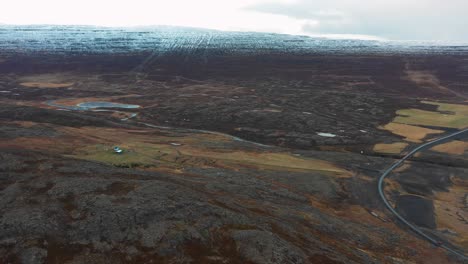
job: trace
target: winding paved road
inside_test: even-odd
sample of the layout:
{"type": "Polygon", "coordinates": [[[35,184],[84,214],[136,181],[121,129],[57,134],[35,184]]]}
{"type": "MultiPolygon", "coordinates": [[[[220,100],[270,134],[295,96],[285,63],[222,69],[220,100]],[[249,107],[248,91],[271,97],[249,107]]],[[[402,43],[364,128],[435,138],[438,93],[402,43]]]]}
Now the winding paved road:
{"type": "Polygon", "coordinates": [[[468,128],[457,132],[440,138],[430,142],[425,143],[417,147],[411,151],[401,159],[385,170],[383,174],[379,177],[378,188],[379,194],[386,206],[391,212],[394,215],[404,224],[412,230],[433,244],[442,248],[450,252],[459,257],[464,261],[468,261],[468,257],[463,254],[463,253],[453,249],[448,246],[443,244],[438,240],[430,236],[425,233],[418,227],[414,225],[407,220],[398,213],[391,205],[387,199],[384,193],[384,181],[386,177],[390,175],[392,171],[398,167],[405,161],[413,156],[420,151],[434,146],[445,142],[458,137],[468,136],[468,128]]]}

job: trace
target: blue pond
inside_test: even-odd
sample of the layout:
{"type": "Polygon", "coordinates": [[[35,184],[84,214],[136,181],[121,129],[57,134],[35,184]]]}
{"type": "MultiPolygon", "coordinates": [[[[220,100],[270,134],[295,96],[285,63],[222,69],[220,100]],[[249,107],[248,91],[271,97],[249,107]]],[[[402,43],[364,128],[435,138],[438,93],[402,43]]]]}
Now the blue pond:
{"type": "Polygon", "coordinates": [[[105,102],[85,102],[77,105],[79,108],[84,109],[106,108],[114,108],[133,109],[140,108],[140,106],[138,105],[123,104],[119,103],[105,102]]]}
{"type": "Polygon", "coordinates": [[[56,107],[63,109],[82,111],[92,110],[97,111],[107,111],[105,110],[95,110],[93,109],[104,108],[111,108],[130,109],[136,109],[141,107],[138,105],[125,104],[108,102],[84,102],[79,104],[75,106],[68,106],[55,103],[55,101],[48,101],[47,104],[51,106],[56,107]]]}

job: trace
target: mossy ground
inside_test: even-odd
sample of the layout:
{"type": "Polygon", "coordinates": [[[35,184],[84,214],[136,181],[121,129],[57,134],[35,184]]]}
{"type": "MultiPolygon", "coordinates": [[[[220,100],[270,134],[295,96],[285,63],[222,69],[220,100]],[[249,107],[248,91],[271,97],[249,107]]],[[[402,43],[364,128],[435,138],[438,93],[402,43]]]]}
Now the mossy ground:
{"type": "Polygon", "coordinates": [[[418,109],[405,109],[397,111],[397,116],[394,120],[394,122],[412,125],[417,125],[430,126],[462,129],[463,128],[468,127],[468,105],[452,104],[434,102],[422,101],[426,104],[437,105],[438,107],[437,111],[429,111],[418,109]]]}

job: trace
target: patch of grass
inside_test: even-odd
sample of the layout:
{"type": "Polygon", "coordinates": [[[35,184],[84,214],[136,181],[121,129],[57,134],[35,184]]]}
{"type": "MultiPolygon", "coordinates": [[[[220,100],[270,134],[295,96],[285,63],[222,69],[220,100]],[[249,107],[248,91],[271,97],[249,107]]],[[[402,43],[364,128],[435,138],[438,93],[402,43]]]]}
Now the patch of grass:
{"type": "Polygon", "coordinates": [[[405,148],[409,145],[406,143],[400,142],[396,142],[398,143],[384,144],[377,144],[375,145],[373,150],[374,152],[390,154],[400,154],[403,150],[405,148]]]}
{"type": "Polygon", "coordinates": [[[394,122],[399,123],[414,125],[420,125],[433,126],[462,129],[463,128],[468,127],[468,105],[451,104],[432,102],[424,101],[423,103],[427,104],[438,105],[438,112],[421,110],[419,109],[406,109],[397,111],[398,116],[394,120],[394,122]]]}
{"type": "Polygon", "coordinates": [[[460,141],[452,141],[450,142],[438,145],[430,149],[433,151],[451,154],[458,155],[462,155],[466,152],[468,152],[468,142],[460,141]]]}
{"type": "Polygon", "coordinates": [[[223,152],[200,151],[192,149],[187,151],[181,150],[182,153],[190,155],[208,157],[234,163],[253,165],[259,167],[287,170],[295,169],[298,170],[309,170],[320,171],[326,173],[348,175],[351,173],[331,163],[323,160],[299,158],[294,156],[289,153],[260,153],[243,151],[223,152]]]}
{"type": "Polygon", "coordinates": [[[422,139],[424,139],[427,135],[432,134],[439,134],[444,132],[445,131],[425,128],[411,125],[396,123],[393,122],[388,124],[383,127],[382,128],[391,132],[394,134],[399,135],[405,137],[405,140],[411,142],[420,143],[422,139]]]}
{"type": "Polygon", "coordinates": [[[234,141],[223,136],[200,134],[192,134],[180,135],[175,138],[153,133],[135,133],[144,131],[105,129],[81,128],[68,131],[66,133],[81,137],[85,136],[92,142],[107,142],[75,148],[72,152],[74,157],[107,163],[122,167],[166,167],[178,169],[185,167],[226,167],[236,169],[240,167],[253,167],[257,169],[263,169],[285,171],[316,171],[320,173],[343,177],[352,176],[350,172],[330,162],[313,158],[297,157],[288,152],[270,152],[247,149],[241,149],[235,145],[234,141]],[[116,144],[125,151],[121,154],[115,154],[112,148],[116,144]],[[175,141],[181,144],[176,146],[169,144],[175,141]],[[230,147],[232,143],[234,148],[230,147]]]}
{"type": "Polygon", "coordinates": [[[426,104],[437,105],[438,107],[438,111],[450,111],[455,113],[458,114],[468,115],[468,105],[453,104],[436,102],[426,101],[422,101],[422,103],[426,104]]]}
{"type": "Polygon", "coordinates": [[[188,166],[199,167],[207,165],[205,164],[220,165],[252,166],[261,169],[269,169],[286,171],[293,170],[308,170],[318,171],[322,173],[343,176],[350,176],[350,172],[331,163],[326,161],[308,158],[301,158],[293,156],[289,153],[260,152],[238,151],[218,151],[200,146],[186,145],[176,147],[166,144],[158,144],[146,142],[132,142],[121,146],[124,151],[121,155],[114,153],[111,146],[98,145],[90,146],[77,150],[75,157],[107,163],[120,167],[155,167],[159,165],[174,167],[188,166]]]}
{"type": "Polygon", "coordinates": [[[47,74],[41,74],[25,76],[19,77],[18,81],[22,86],[34,88],[63,88],[72,86],[75,83],[71,80],[75,80],[77,76],[73,76],[67,73],[49,73],[47,74]]]}
{"type": "Polygon", "coordinates": [[[468,230],[466,227],[468,219],[468,214],[463,209],[464,205],[463,203],[466,193],[466,187],[455,185],[450,187],[448,191],[440,192],[435,193],[434,202],[434,206],[437,225],[439,230],[444,230],[448,229],[457,234],[456,236],[446,236],[450,241],[462,246],[468,242],[468,230]]]}
{"type": "Polygon", "coordinates": [[[22,82],[24,83],[20,83],[20,85],[31,88],[66,88],[71,86],[75,84],[73,83],[59,83],[41,82],[22,82]]]}
{"type": "Polygon", "coordinates": [[[153,158],[133,149],[124,149],[124,153],[118,154],[114,153],[112,147],[100,145],[96,145],[80,149],[79,153],[77,157],[89,160],[97,161],[114,165],[114,166],[126,168],[143,167],[147,167],[152,166],[158,163],[157,159],[153,158]]]}

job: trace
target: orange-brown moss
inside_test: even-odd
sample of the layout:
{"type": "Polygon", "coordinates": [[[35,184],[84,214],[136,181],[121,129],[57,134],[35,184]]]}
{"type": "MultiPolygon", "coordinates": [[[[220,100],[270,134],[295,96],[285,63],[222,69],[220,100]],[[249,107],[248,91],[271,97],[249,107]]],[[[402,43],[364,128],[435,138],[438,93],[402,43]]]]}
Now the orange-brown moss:
{"type": "Polygon", "coordinates": [[[394,134],[405,137],[406,142],[407,141],[419,143],[430,134],[439,134],[444,132],[445,131],[425,128],[417,126],[410,125],[392,122],[382,127],[382,129],[388,130],[394,134]]]}
{"type": "Polygon", "coordinates": [[[438,145],[430,149],[433,151],[450,154],[457,155],[462,155],[468,151],[468,142],[464,141],[452,141],[450,142],[438,145]]]}
{"type": "Polygon", "coordinates": [[[385,144],[376,144],[373,149],[374,152],[390,154],[400,154],[403,150],[403,149],[407,147],[408,145],[407,143],[399,142],[395,143],[385,144]]]}
{"type": "Polygon", "coordinates": [[[32,88],[66,88],[74,85],[74,83],[59,83],[41,82],[24,82],[19,84],[22,85],[22,86],[32,88]]]}

